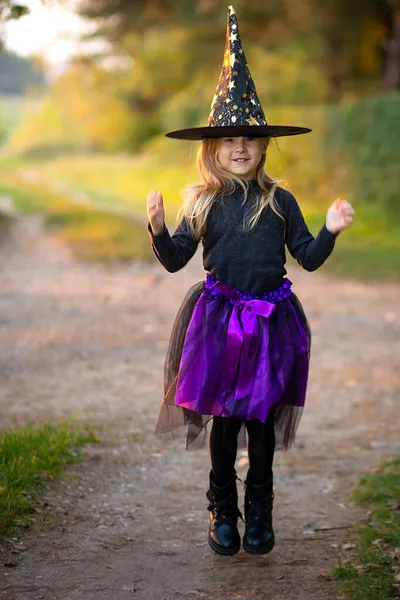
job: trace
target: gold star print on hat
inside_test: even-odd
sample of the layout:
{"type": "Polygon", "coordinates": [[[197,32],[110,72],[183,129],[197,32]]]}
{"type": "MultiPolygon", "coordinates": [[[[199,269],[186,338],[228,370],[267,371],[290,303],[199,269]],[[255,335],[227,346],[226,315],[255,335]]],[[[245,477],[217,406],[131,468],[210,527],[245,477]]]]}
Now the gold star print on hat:
{"type": "Polygon", "coordinates": [[[254,83],[251,76],[241,42],[236,14],[231,5],[229,9],[223,65],[211,107],[211,111],[208,121],[208,126],[214,127],[227,126],[246,126],[251,125],[260,126],[267,125],[266,120],[257,95],[254,83]]]}
{"type": "Polygon", "coordinates": [[[206,138],[219,138],[229,136],[276,137],[302,134],[310,132],[310,128],[276,125],[268,125],[257,94],[247,63],[240,38],[237,18],[233,6],[229,6],[226,35],[226,39],[223,63],[215,94],[213,98],[207,126],[180,130],[167,133],[166,137],[191,140],[200,140],[206,138]]]}

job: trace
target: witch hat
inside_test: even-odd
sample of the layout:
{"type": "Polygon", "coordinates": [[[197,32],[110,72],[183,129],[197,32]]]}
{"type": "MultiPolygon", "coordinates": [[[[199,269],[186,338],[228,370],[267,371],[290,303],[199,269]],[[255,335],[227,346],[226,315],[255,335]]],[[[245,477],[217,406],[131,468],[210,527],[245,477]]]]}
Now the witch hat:
{"type": "Polygon", "coordinates": [[[237,19],[233,6],[229,6],[224,57],[222,69],[212,104],[207,126],[205,127],[187,129],[170,132],[166,136],[172,138],[192,140],[200,140],[204,138],[216,138],[229,136],[274,137],[297,135],[311,132],[309,128],[290,126],[268,125],[257,94],[247,63],[240,38],[237,19]]]}

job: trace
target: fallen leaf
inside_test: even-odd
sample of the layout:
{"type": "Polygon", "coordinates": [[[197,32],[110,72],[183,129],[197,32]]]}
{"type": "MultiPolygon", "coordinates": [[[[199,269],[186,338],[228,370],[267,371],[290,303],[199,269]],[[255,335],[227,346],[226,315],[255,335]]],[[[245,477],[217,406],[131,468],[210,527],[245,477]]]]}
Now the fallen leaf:
{"type": "Polygon", "coordinates": [[[17,561],[9,560],[4,563],[5,568],[6,567],[17,567],[18,565],[17,561]]]}
{"type": "Polygon", "coordinates": [[[382,566],[376,563],[368,563],[366,566],[372,569],[380,569],[381,567],[382,566]]]}
{"type": "Polygon", "coordinates": [[[400,547],[396,547],[391,551],[389,553],[390,558],[393,560],[400,560],[400,547]]]}
{"type": "Polygon", "coordinates": [[[389,591],[389,597],[392,598],[399,598],[400,586],[400,584],[392,584],[389,591]]]}
{"type": "Polygon", "coordinates": [[[357,546],[356,544],[350,543],[346,543],[342,545],[342,549],[346,551],[352,549],[356,548],[357,546]]]}

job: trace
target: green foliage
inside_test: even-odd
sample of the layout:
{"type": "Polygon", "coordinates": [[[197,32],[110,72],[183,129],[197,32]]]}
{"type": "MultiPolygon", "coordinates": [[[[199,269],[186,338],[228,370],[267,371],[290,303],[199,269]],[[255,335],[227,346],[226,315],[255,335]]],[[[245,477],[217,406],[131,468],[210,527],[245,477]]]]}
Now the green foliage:
{"type": "Polygon", "coordinates": [[[8,143],[8,149],[12,152],[16,152],[28,156],[44,157],[55,153],[72,151],[83,145],[82,136],[77,127],[72,124],[68,114],[58,102],[49,95],[42,98],[32,96],[26,98],[21,108],[20,121],[11,134],[8,143]]]}
{"type": "Polygon", "coordinates": [[[277,107],[282,106],[301,106],[316,105],[323,102],[327,95],[327,83],[326,76],[317,61],[309,60],[312,52],[318,55],[320,51],[320,44],[315,40],[311,39],[306,42],[296,43],[288,43],[277,52],[269,49],[262,45],[254,46],[250,45],[246,55],[257,90],[259,96],[267,111],[269,106],[277,107]]]}
{"type": "Polygon", "coordinates": [[[6,137],[7,129],[6,117],[4,108],[0,103],[0,146],[6,137]]]}
{"type": "MultiPolygon", "coordinates": [[[[27,97],[22,112],[20,122],[13,132],[9,142],[9,147],[11,151],[27,155],[47,155],[57,152],[84,150],[118,150],[129,144],[135,124],[135,116],[120,96],[121,87],[115,74],[99,67],[93,66],[85,61],[78,62],[56,80],[44,97],[33,95],[27,97]]],[[[140,121],[136,119],[140,128],[146,127],[146,136],[159,132],[151,127],[151,120],[145,120],[140,114],[140,121]]]]}
{"type": "Polygon", "coordinates": [[[5,143],[6,143],[10,134],[16,126],[20,116],[22,101],[21,97],[17,96],[0,95],[0,146],[5,143]]]}
{"type": "Polygon", "coordinates": [[[400,94],[396,93],[374,98],[370,98],[343,105],[331,112],[331,128],[326,139],[328,149],[336,165],[344,164],[348,167],[342,171],[343,184],[347,187],[351,188],[355,196],[364,202],[375,204],[384,210],[392,212],[400,213],[400,200],[399,196],[400,182],[400,118],[400,94]]]}
{"type": "Polygon", "coordinates": [[[356,500],[365,504],[371,510],[371,515],[367,524],[355,528],[355,533],[357,540],[357,555],[349,562],[344,563],[340,561],[334,573],[342,588],[349,596],[349,600],[388,600],[392,598],[398,598],[400,594],[399,570],[400,547],[400,459],[396,459],[382,465],[377,473],[365,475],[361,478],[359,486],[355,491],[354,496],[356,500]]]}
{"type": "Polygon", "coordinates": [[[0,22],[4,21],[17,19],[29,13],[30,11],[28,7],[20,3],[16,3],[12,0],[0,0],[0,22]]]}
{"type": "Polygon", "coordinates": [[[39,491],[50,481],[62,473],[65,465],[79,461],[81,457],[76,448],[85,444],[98,441],[93,434],[69,422],[57,425],[44,424],[37,428],[29,426],[21,429],[0,433],[0,537],[8,534],[15,528],[31,520],[33,515],[39,513],[43,510],[39,497],[39,491]]]}

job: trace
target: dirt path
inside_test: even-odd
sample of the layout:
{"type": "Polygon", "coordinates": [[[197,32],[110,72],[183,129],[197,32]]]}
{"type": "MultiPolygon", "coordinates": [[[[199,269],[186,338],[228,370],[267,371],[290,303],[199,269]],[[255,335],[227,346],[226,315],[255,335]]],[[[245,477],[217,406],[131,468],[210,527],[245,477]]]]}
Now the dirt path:
{"type": "MultiPolygon", "coordinates": [[[[28,532],[24,540],[26,551],[11,555],[15,568],[0,566],[0,600],[129,600],[211,599],[216,600],[308,600],[337,598],[328,575],[337,560],[347,529],[356,513],[348,497],[361,472],[376,466],[381,459],[400,452],[398,410],[400,382],[400,288],[395,285],[373,285],[330,279],[319,273],[307,274],[298,269],[290,274],[309,316],[313,331],[312,367],[307,407],[299,431],[296,449],[275,455],[277,548],[268,557],[252,557],[242,552],[232,558],[215,556],[207,546],[207,502],[205,498],[209,461],[207,452],[185,453],[178,444],[162,446],[152,434],[162,393],[162,363],[173,318],[187,287],[203,277],[198,256],[182,273],[166,275],[157,264],[103,267],[74,264],[67,251],[42,232],[40,219],[35,217],[19,224],[0,250],[0,420],[2,428],[73,415],[89,422],[104,442],[100,447],[87,449],[87,461],[71,471],[75,475],[51,488],[46,496],[57,523],[45,533],[28,532]]],[[[247,464],[245,456],[239,459],[239,475],[244,477],[247,464]]]]}

